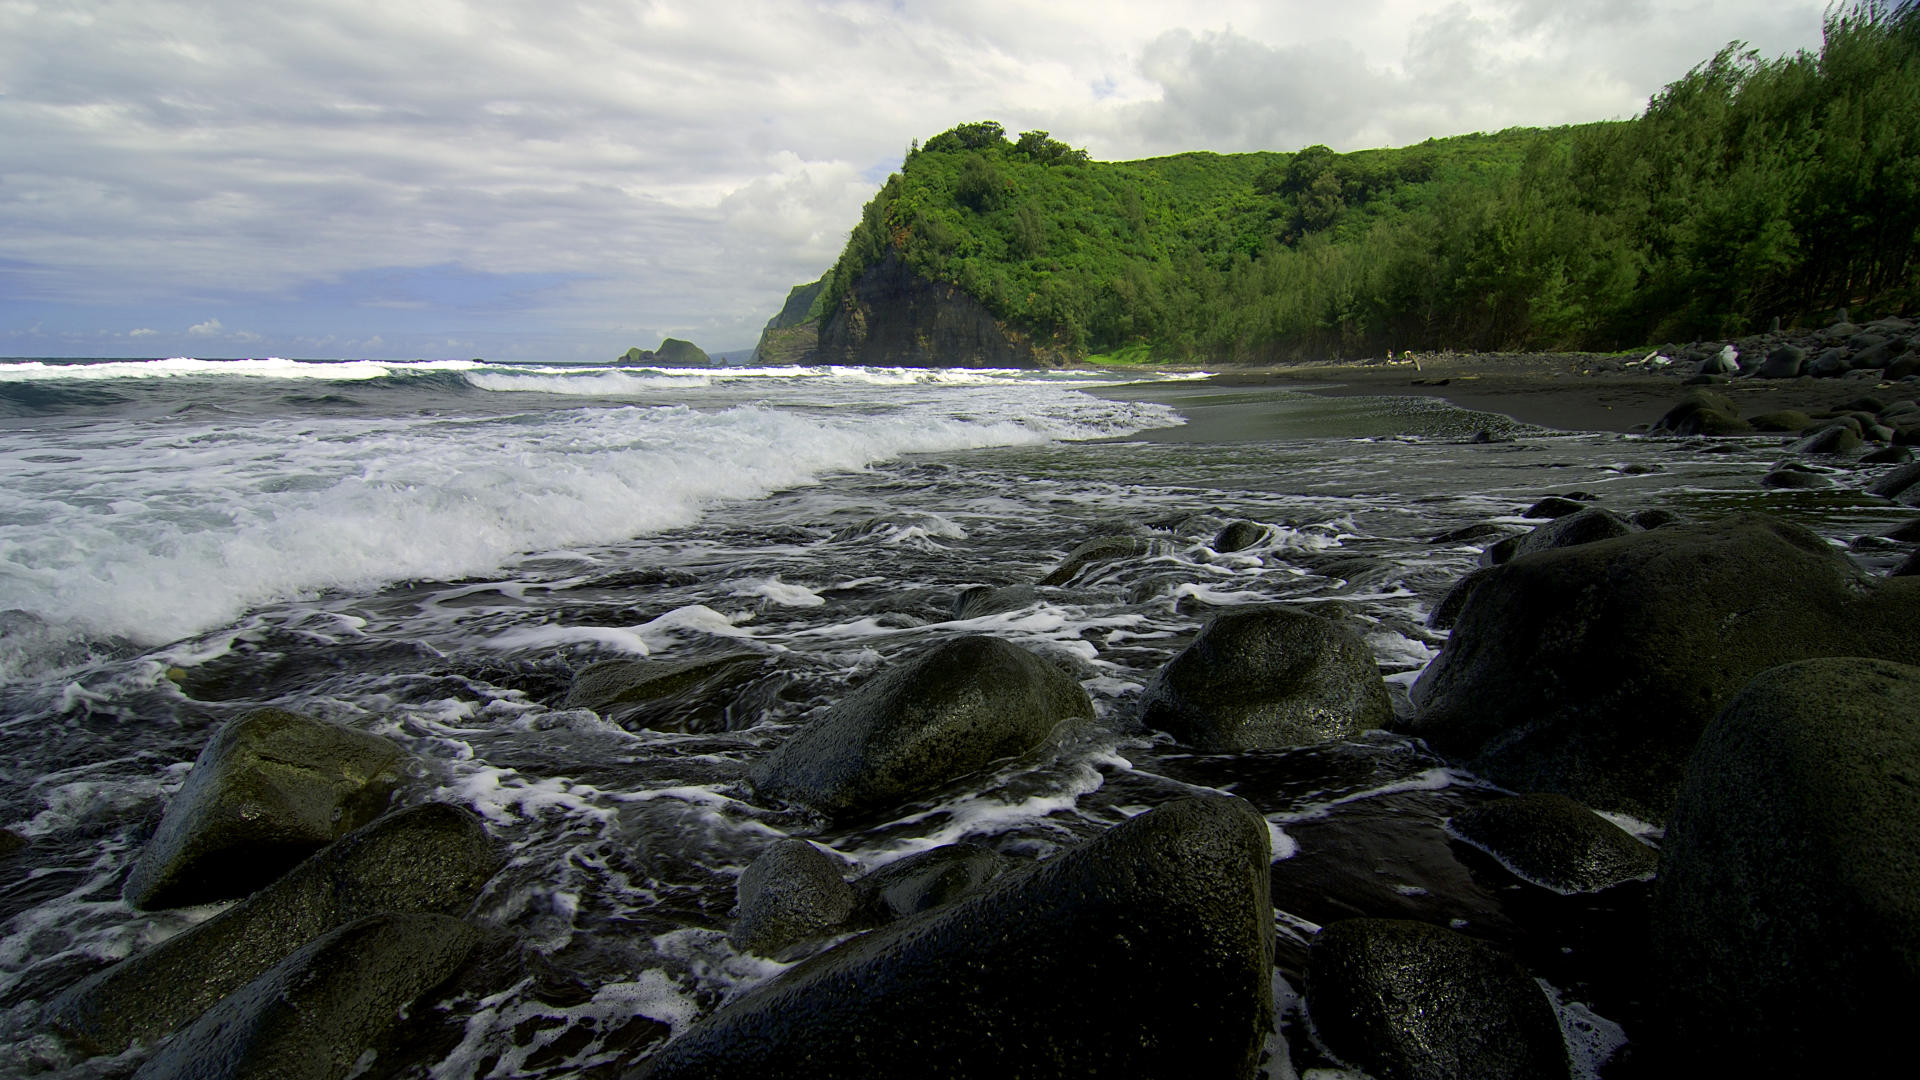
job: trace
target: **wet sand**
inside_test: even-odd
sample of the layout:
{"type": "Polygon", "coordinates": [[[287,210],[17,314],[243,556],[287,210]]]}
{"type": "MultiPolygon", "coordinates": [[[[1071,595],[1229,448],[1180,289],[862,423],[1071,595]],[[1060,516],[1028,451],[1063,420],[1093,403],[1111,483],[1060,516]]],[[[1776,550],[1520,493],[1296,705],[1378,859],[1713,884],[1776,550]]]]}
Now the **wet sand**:
{"type": "MultiPolygon", "coordinates": [[[[1423,360],[1421,365],[1345,362],[1224,370],[1201,382],[1128,387],[1119,396],[1171,403],[1189,417],[1188,427],[1168,431],[1159,438],[1181,441],[1256,438],[1263,434],[1254,402],[1260,390],[1277,389],[1340,397],[1435,397],[1465,409],[1498,414],[1525,424],[1562,430],[1630,432],[1644,430],[1672,408],[1688,390],[1680,374],[1582,373],[1583,357],[1556,354],[1458,355],[1423,360]]],[[[1804,377],[1790,380],[1736,379],[1706,388],[1733,398],[1744,418],[1783,409],[1818,415],[1870,395],[1886,402],[1920,395],[1920,385],[1882,382],[1870,377],[1819,379],[1804,377]]]]}

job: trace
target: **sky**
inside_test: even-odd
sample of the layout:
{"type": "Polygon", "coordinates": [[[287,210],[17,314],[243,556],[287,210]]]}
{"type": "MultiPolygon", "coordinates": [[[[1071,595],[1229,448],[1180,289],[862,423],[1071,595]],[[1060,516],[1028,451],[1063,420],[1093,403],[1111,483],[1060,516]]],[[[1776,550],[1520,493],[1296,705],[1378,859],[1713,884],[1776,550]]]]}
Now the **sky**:
{"type": "Polygon", "coordinates": [[[1818,49],[1825,0],[1607,0],[1317,0],[1056,2],[863,0],[0,0],[0,356],[421,357],[586,363],[680,336],[712,352],[749,349],[792,285],[817,278],[836,258],[862,206],[915,141],[975,119],[1000,120],[1010,134],[1038,128],[1105,161],[1181,152],[1401,146],[1434,136],[1632,117],[1664,86],[1736,39],[1770,57],[1818,49]]]}

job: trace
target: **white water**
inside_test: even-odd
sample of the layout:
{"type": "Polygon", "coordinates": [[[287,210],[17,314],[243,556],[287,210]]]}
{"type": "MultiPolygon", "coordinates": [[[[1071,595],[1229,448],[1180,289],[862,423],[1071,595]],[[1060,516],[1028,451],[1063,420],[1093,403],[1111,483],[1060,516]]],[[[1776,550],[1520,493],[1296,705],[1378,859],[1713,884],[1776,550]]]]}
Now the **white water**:
{"type": "MultiPolygon", "coordinates": [[[[253,606],[331,589],[367,590],[395,581],[481,574],[525,553],[610,542],[691,525],[717,502],[753,499],[908,454],[1113,436],[1180,422],[1162,406],[1102,401],[1059,385],[1012,378],[1012,373],[938,373],[942,382],[866,370],[843,372],[750,373],[758,404],[568,407],[506,416],[469,406],[465,415],[324,416],[313,413],[218,419],[99,420],[0,432],[0,610],[24,611],[56,627],[157,645],[231,622],[253,606]]],[[[60,377],[90,379],[135,366],[140,378],[203,373],[208,364],[238,376],[368,378],[401,365],[169,360],[141,364],[60,365],[60,377]]],[[[555,383],[594,394],[625,372],[493,371],[468,381],[552,392],[555,383]]],[[[52,364],[0,368],[11,375],[52,364]]],[[[454,370],[452,363],[406,367],[454,370]]]]}

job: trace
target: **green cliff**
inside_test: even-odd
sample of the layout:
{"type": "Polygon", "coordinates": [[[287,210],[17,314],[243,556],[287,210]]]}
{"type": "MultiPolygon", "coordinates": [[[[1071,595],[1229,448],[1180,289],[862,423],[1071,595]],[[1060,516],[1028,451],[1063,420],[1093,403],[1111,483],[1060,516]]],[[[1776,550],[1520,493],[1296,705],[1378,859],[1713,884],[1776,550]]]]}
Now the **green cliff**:
{"type": "Polygon", "coordinates": [[[1901,309],[1920,298],[1920,19],[1914,4],[1863,3],[1829,14],[1821,52],[1768,60],[1732,45],[1656,95],[1643,115],[1630,121],[1459,136],[1392,150],[1180,155],[1142,161],[1100,163],[1036,130],[1010,140],[997,122],[966,123],[916,146],[865,208],[840,257],[796,320],[800,289],[768,329],[786,350],[832,363],[1037,366],[1112,353],[1212,363],[1376,354],[1392,349],[1614,349],[1659,340],[1735,334],[1848,307],[1857,313],[1901,309]]]}

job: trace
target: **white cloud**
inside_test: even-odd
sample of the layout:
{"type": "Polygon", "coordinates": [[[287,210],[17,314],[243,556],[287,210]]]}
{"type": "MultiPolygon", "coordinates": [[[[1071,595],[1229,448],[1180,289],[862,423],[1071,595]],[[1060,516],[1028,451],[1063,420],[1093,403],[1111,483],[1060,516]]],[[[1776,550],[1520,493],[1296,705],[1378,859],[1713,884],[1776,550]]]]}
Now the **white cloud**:
{"type": "Polygon", "coordinates": [[[197,337],[211,337],[219,335],[224,331],[220,319],[214,318],[191,326],[186,330],[187,334],[197,337]]]}
{"type": "Polygon", "coordinates": [[[140,338],[158,335],[159,331],[153,329],[144,327],[134,329],[128,332],[127,336],[131,338],[140,338]]]}
{"type": "MultiPolygon", "coordinates": [[[[321,339],[319,328],[269,327],[207,299],[295,298],[313,284],[366,268],[453,266],[473,273],[571,275],[526,315],[525,335],[593,352],[651,332],[695,331],[714,349],[746,345],[792,284],[826,268],[874,187],[914,140],[968,120],[996,117],[1014,131],[1038,127],[1109,160],[1182,150],[1381,145],[1479,129],[1622,116],[1733,37],[1771,53],[1817,45],[1822,0],[1734,0],[1570,6],[1546,0],[1350,0],[1339,5],[1264,0],[1125,0],[1099,5],[950,0],[902,5],[881,0],[566,0],[446,0],[398,5],[379,0],[74,0],[58,3],[0,2],[0,145],[34,147],[33,154],[0,155],[0,227],[23,270],[9,275],[28,302],[116,307],[220,313],[265,331],[268,342],[321,339]]],[[[342,343],[403,325],[419,311],[400,307],[343,312],[342,343]]],[[[468,331],[450,322],[415,346],[468,331]]]]}

